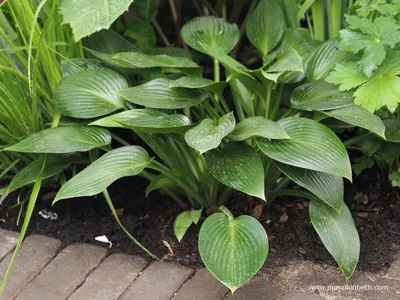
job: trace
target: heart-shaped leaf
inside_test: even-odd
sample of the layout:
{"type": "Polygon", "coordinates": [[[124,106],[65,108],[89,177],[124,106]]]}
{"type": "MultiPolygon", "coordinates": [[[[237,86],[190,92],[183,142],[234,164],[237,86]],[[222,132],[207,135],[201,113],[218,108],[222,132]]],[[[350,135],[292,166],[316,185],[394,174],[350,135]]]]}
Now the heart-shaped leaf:
{"type": "Polygon", "coordinates": [[[150,109],[131,109],[133,110],[129,110],[112,115],[102,118],[91,123],[88,125],[93,125],[103,127],[123,127],[122,123],[127,122],[133,119],[141,117],[158,116],[162,116],[167,115],[164,113],[156,110],[150,109]]]}
{"type": "Polygon", "coordinates": [[[360,242],[358,233],[351,214],[347,206],[344,203],[339,215],[335,210],[328,206],[323,201],[312,200],[309,209],[309,214],[313,225],[325,247],[334,258],[345,275],[347,279],[350,278],[354,271],[358,262],[360,250],[360,242]]]}
{"type": "Polygon", "coordinates": [[[162,109],[178,109],[197,105],[204,101],[207,97],[207,93],[203,91],[180,88],[169,88],[169,80],[165,79],[156,79],[142,85],[119,91],[119,95],[125,99],[135,104],[141,105],[146,107],[162,109]]]}
{"type": "Polygon", "coordinates": [[[303,64],[301,58],[298,54],[294,49],[291,49],[286,52],[278,57],[277,61],[265,70],[261,70],[264,77],[275,82],[279,82],[278,81],[284,73],[295,72],[303,72],[303,64]]]}
{"type": "Polygon", "coordinates": [[[97,0],[85,1],[65,0],[61,2],[60,8],[64,18],[64,23],[68,23],[71,25],[76,42],[83,38],[103,29],[108,29],[111,25],[122,13],[128,9],[133,0],[97,0]]]}
{"type": "Polygon", "coordinates": [[[342,208],[344,195],[344,188],[343,181],[342,177],[316,171],[295,167],[281,163],[277,163],[277,165],[282,172],[292,180],[302,187],[307,189],[320,199],[333,208],[334,208],[339,214],[342,208]]]}
{"type": "Polygon", "coordinates": [[[93,70],[102,68],[102,63],[99,61],[95,59],[89,59],[71,58],[73,59],[63,60],[61,62],[61,66],[63,78],[83,71],[89,70],[93,70]]]}
{"type": "Polygon", "coordinates": [[[61,126],[63,127],[50,128],[34,133],[18,143],[5,149],[5,150],[10,151],[30,153],[60,153],[81,152],[85,152],[95,148],[105,146],[111,143],[111,136],[108,130],[102,128],[83,126],[61,126]]]}
{"type": "Polygon", "coordinates": [[[172,88],[183,88],[196,89],[200,89],[211,92],[214,92],[218,94],[222,94],[222,92],[226,86],[226,82],[221,81],[217,82],[215,82],[211,80],[205,78],[192,76],[185,76],[173,81],[170,81],[169,87],[172,88]]]}
{"type": "Polygon", "coordinates": [[[196,126],[186,132],[185,139],[188,145],[197,150],[201,154],[215,148],[219,146],[223,138],[229,134],[234,128],[236,122],[233,113],[230,113],[223,116],[216,122],[211,119],[206,119],[196,126]]]}
{"type": "Polygon", "coordinates": [[[179,242],[181,241],[184,236],[186,232],[193,223],[197,224],[200,218],[202,213],[202,209],[197,210],[185,211],[179,214],[175,220],[174,225],[174,232],[179,242]]]}
{"type": "Polygon", "coordinates": [[[88,196],[92,196],[102,192],[115,181],[123,177],[134,176],[140,173],[151,161],[147,152],[142,148],[138,146],[125,146],[111,151],[105,154],[85,169],[76,175],[61,187],[55,198],[54,203],[63,199],[88,196]]]}
{"type": "Polygon", "coordinates": [[[385,132],[386,140],[390,142],[400,143],[400,120],[390,119],[388,119],[383,121],[385,126],[385,132]]]}
{"type": "Polygon", "coordinates": [[[282,127],[277,123],[263,117],[250,117],[237,124],[232,132],[228,136],[229,139],[233,141],[241,141],[246,140],[250,138],[257,137],[262,137],[270,139],[290,139],[290,137],[282,127]]]}
{"type": "Polygon", "coordinates": [[[238,41],[239,37],[239,30],[236,24],[229,24],[225,19],[212,16],[204,16],[202,17],[198,17],[191,20],[182,27],[182,36],[184,40],[189,46],[198,51],[212,56],[216,52],[229,53],[234,48],[238,41]]]}
{"type": "Polygon", "coordinates": [[[84,71],[65,77],[56,88],[53,97],[57,111],[63,115],[78,118],[93,118],[107,114],[124,107],[124,101],[115,92],[122,89],[126,89],[128,85],[124,77],[110,69],[97,69],[84,71]]]}
{"type": "Polygon", "coordinates": [[[262,162],[256,151],[251,147],[247,145],[239,143],[230,143],[224,146],[223,150],[213,150],[206,153],[206,161],[208,169],[215,178],[227,186],[242,192],[265,200],[264,185],[264,170],[262,162]]]}
{"type": "Polygon", "coordinates": [[[278,122],[286,131],[291,138],[290,140],[274,140],[258,139],[257,143],[263,153],[273,159],[286,164],[302,168],[323,172],[330,174],[347,178],[351,181],[352,177],[350,161],[348,155],[344,146],[340,139],[327,127],[313,120],[296,117],[283,119],[278,122]]]}
{"type": "Polygon", "coordinates": [[[352,93],[340,91],[335,85],[328,83],[324,81],[320,80],[321,81],[315,81],[304,84],[296,88],[293,92],[291,98],[291,106],[297,109],[309,111],[316,110],[330,110],[347,106],[353,105],[354,103],[352,93]]]}
{"type": "Polygon", "coordinates": [[[247,35],[251,43],[258,49],[262,56],[264,56],[274,48],[278,44],[282,37],[285,27],[285,18],[281,9],[276,0],[261,0],[256,8],[250,16],[246,27],[247,35]]]}
{"type": "Polygon", "coordinates": [[[224,213],[216,213],[207,218],[200,229],[199,238],[199,252],[204,263],[210,273],[233,292],[252,278],[259,270],[263,265],[268,255],[268,237],[262,225],[255,219],[249,216],[243,215],[235,219],[226,208],[222,208],[224,213]]]}
{"type": "Polygon", "coordinates": [[[163,114],[159,116],[145,116],[133,118],[127,121],[121,121],[122,125],[126,128],[129,128],[137,132],[156,133],[183,133],[193,126],[190,121],[185,115],[178,114],[166,115],[168,114],[163,114]]]}
{"type": "Polygon", "coordinates": [[[348,106],[324,113],[329,116],[339,120],[359,127],[364,128],[384,138],[385,138],[385,126],[381,119],[377,116],[365,109],[357,105],[348,106]]]}

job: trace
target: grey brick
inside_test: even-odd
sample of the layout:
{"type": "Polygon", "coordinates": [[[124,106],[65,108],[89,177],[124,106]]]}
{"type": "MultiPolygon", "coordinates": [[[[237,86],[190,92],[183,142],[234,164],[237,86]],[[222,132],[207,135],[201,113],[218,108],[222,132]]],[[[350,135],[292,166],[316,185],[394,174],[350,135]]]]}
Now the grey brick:
{"type": "Polygon", "coordinates": [[[17,243],[19,234],[16,232],[0,229],[0,261],[11,251],[14,249],[17,243]]]}
{"type": "Polygon", "coordinates": [[[226,299],[233,300],[275,300],[279,295],[283,294],[283,290],[281,289],[279,285],[275,285],[270,282],[264,278],[260,277],[256,277],[246,284],[238,289],[234,294],[230,294],[226,299]]]}

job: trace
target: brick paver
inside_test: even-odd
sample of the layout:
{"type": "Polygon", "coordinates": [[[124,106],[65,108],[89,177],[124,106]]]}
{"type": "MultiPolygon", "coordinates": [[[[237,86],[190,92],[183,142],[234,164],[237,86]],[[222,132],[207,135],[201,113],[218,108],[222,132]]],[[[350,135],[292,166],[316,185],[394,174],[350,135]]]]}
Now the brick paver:
{"type": "Polygon", "coordinates": [[[69,298],[69,300],[115,300],[119,298],[127,288],[131,282],[136,279],[139,274],[145,267],[147,263],[146,260],[140,257],[122,254],[113,254],[100,264],[94,272],[90,274],[85,283],[72,294],[69,298]]]}
{"type": "Polygon", "coordinates": [[[200,300],[198,299],[207,300],[221,300],[228,291],[228,289],[210,274],[207,269],[203,268],[198,270],[195,274],[178,292],[173,299],[176,300],[200,300]]]}
{"type": "MultiPolygon", "coordinates": [[[[8,280],[4,291],[0,298],[6,300],[13,299],[23,288],[27,284],[53,259],[62,247],[61,241],[43,236],[37,235],[33,235],[26,238],[26,239],[23,243],[18,256],[15,261],[11,274],[8,280]]],[[[12,253],[9,253],[5,259],[0,264],[0,278],[2,281],[12,257],[12,253]]]]}
{"type": "Polygon", "coordinates": [[[260,277],[256,277],[247,284],[237,290],[233,295],[229,293],[226,299],[233,300],[261,300],[272,299],[274,300],[284,293],[284,292],[278,284],[273,284],[270,280],[260,277]]]}
{"type": "Polygon", "coordinates": [[[14,249],[17,243],[18,239],[18,233],[16,232],[0,229],[0,261],[11,251],[14,249]]]}
{"type": "Polygon", "coordinates": [[[307,293],[295,291],[296,292],[291,292],[284,295],[281,299],[284,300],[325,300],[327,299],[318,295],[307,293]]]}
{"type": "Polygon", "coordinates": [[[400,280],[400,253],[392,263],[387,272],[385,276],[386,278],[400,280]]]}
{"type": "Polygon", "coordinates": [[[132,283],[124,295],[119,299],[124,300],[142,300],[146,299],[157,300],[170,300],[175,293],[189,277],[193,271],[185,267],[169,263],[161,262],[155,262],[144,270],[137,280],[132,283]]]}
{"type": "Polygon", "coordinates": [[[107,249],[86,244],[75,244],[67,247],[54,258],[42,271],[21,293],[16,299],[19,300],[35,300],[52,299],[50,300],[66,299],[77,287],[83,283],[90,272],[99,265],[107,253],[107,249]],[[43,297],[40,293],[51,295],[51,298],[43,297]]]}

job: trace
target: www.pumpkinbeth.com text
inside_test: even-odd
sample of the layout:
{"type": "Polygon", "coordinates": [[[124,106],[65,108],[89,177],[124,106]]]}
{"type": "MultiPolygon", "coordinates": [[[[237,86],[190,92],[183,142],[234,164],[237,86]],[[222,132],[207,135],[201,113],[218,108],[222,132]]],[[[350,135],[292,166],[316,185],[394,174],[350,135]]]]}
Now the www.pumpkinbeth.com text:
{"type": "Polygon", "coordinates": [[[313,285],[309,286],[309,290],[312,291],[385,291],[389,290],[389,286],[383,285],[371,285],[365,284],[367,285],[313,285]]]}

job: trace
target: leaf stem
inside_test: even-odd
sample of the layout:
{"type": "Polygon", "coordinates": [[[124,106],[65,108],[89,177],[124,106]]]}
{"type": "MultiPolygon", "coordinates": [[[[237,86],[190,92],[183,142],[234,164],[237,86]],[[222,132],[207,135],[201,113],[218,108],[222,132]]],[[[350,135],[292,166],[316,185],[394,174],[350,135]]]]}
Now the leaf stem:
{"type": "Polygon", "coordinates": [[[158,34],[159,34],[163,41],[166,46],[169,47],[171,45],[167,37],[158,23],[154,18],[152,21],[152,23],[158,34]]]}
{"type": "Polygon", "coordinates": [[[228,220],[233,220],[234,218],[229,209],[224,206],[220,206],[219,209],[220,210],[230,219],[228,220]]]}

